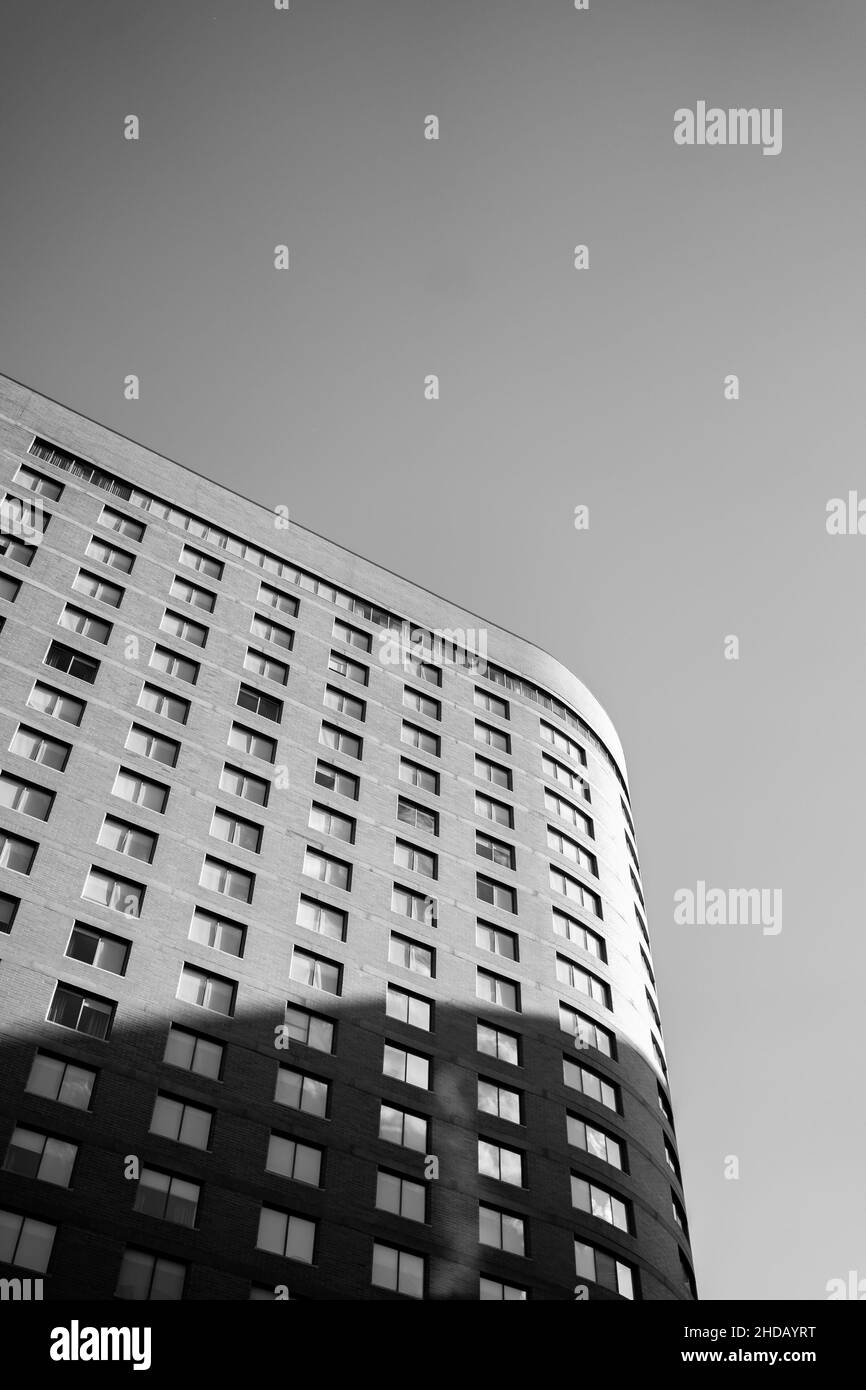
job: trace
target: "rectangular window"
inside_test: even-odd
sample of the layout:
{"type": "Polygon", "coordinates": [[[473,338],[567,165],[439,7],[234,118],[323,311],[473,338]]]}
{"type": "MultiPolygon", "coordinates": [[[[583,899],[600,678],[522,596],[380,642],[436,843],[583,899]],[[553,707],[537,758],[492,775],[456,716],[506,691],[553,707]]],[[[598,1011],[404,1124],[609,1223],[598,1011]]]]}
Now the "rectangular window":
{"type": "Polygon", "coordinates": [[[594,839],[594,827],[592,819],[558,794],[545,787],[544,797],[546,810],[562,819],[590,839],[594,839]]]}
{"type": "Polygon", "coordinates": [[[589,802],[591,798],[589,786],[581,776],[572,772],[547,754],[542,754],[543,775],[589,802]]]}
{"type": "Polygon", "coordinates": [[[438,735],[431,733],[420,727],[404,721],[401,728],[401,742],[433,756],[440,756],[440,740],[438,735]]]}
{"type": "Polygon", "coordinates": [[[515,849],[510,845],[482,832],[476,832],[476,853],[498,866],[511,870],[515,870],[515,849]]]}
{"type": "Polygon", "coordinates": [[[375,1241],[374,1245],[371,1281],[374,1287],[384,1288],[417,1299],[423,1299],[425,1286],[425,1260],[422,1256],[375,1241]]]}
{"type": "Polygon", "coordinates": [[[397,840],[395,844],[394,865],[435,879],[437,875],[437,856],[429,851],[423,850],[403,840],[397,840]]]}
{"type": "Polygon", "coordinates": [[[178,1301],[182,1299],[187,1268],[181,1263],[131,1248],[124,1251],[115,1294],[118,1299],[141,1301],[178,1301]]]}
{"type": "Polygon", "coordinates": [[[660,1044],[651,1032],[651,1041],[655,1060],[666,1081],[668,1076],[666,1064],[660,1044]]]}
{"type": "Polygon", "coordinates": [[[428,1032],[432,1030],[432,1001],[388,983],[386,997],[386,1016],[428,1032]]]}
{"type": "Polygon", "coordinates": [[[9,751],[41,765],[47,766],[63,772],[71,752],[72,746],[20,723],[9,746],[9,751]]]}
{"type": "Polygon", "coordinates": [[[46,666],[65,673],[88,684],[94,684],[99,671],[99,662],[95,659],[78,652],[61,643],[52,640],[43,662],[46,666]]]}
{"type": "Polygon", "coordinates": [[[153,650],[149,663],[151,667],[163,673],[193,685],[197,682],[200,670],[199,663],[173,652],[169,649],[157,644],[153,650]]]}
{"type": "Polygon", "coordinates": [[[429,1119],[425,1116],[383,1103],[380,1106],[379,1139],[399,1145],[420,1153],[427,1153],[429,1145],[429,1119]]]}
{"type": "Polygon", "coordinates": [[[0,598],[8,602],[14,602],[21,588],[21,581],[4,574],[0,574],[0,598]]]}
{"type": "Polygon", "coordinates": [[[37,681],[30,692],[27,701],[28,706],[49,717],[55,718],[75,726],[79,726],[86,706],[84,701],[41,682],[37,681]]]}
{"type": "Polygon", "coordinates": [[[330,791],[335,792],[354,800],[358,800],[359,788],[359,779],[354,775],[321,760],[317,760],[315,775],[315,784],[330,791]]]}
{"type": "Polygon", "coordinates": [[[596,857],[581,846],[575,841],[552,826],[547,826],[547,843],[550,850],[561,855],[593,876],[598,877],[598,865],[596,857]]]}
{"type": "Polygon", "coordinates": [[[82,894],[84,899],[135,918],[140,917],[145,890],[142,885],[94,867],[89,871],[82,894]]]}
{"type": "Polygon", "coordinates": [[[520,1066],[520,1037],[508,1031],[479,1021],[477,1025],[477,1050],[481,1053],[491,1056],[515,1066],[520,1066]]]}
{"type": "Polygon", "coordinates": [[[478,997],[492,1003],[515,1012],[520,1011],[520,998],[519,985],[515,982],[478,967],[476,973],[476,993],[478,997]]]}
{"type": "Polygon", "coordinates": [[[528,1301],[528,1291],[522,1287],[505,1283],[499,1280],[491,1279],[482,1275],[479,1279],[479,1301],[528,1301]]]}
{"type": "Polygon", "coordinates": [[[212,836],[228,844],[252,853],[260,853],[264,827],[256,823],[218,808],[214,810],[210,830],[212,836]]]}
{"type": "Polygon", "coordinates": [[[3,1166],[5,1170],[62,1187],[69,1187],[78,1150],[77,1145],[22,1126],[17,1126],[13,1132],[6,1154],[3,1166]]]}
{"type": "Polygon", "coordinates": [[[234,1012],[237,986],[233,981],[199,969],[185,963],[181,970],[176,997],[188,1003],[231,1017],[234,1012]]]}
{"type": "Polygon", "coordinates": [[[112,625],[106,621],[96,617],[72,605],[67,604],[61,614],[57,624],[68,630],[102,644],[107,644],[112,630],[112,625]]]}
{"type": "Polygon", "coordinates": [[[0,1209],[0,1263],[19,1266],[40,1273],[46,1273],[57,1229],[55,1225],[0,1209]]]}
{"type": "Polygon", "coordinates": [[[329,1104],[329,1082],[285,1066],[280,1066],[278,1070],[275,1097],[275,1102],[304,1113],[323,1118],[327,1116],[329,1104]]]}
{"type": "Polygon", "coordinates": [[[337,996],[342,993],[341,984],[342,968],[339,963],[295,946],[293,950],[290,971],[290,978],[300,984],[337,996]]]}
{"type": "Polygon", "coordinates": [[[508,886],[499,883],[482,875],[476,874],[476,895],[478,899],[488,904],[513,914],[517,912],[517,905],[516,890],[508,886]]]}
{"type": "Polygon", "coordinates": [[[590,1069],[564,1056],[563,1065],[564,1085],[618,1113],[619,1109],[618,1096],[616,1088],[590,1069]]]}
{"type": "Polygon", "coordinates": [[[206,856],[203,863],[199,882],[200,886],[234,899],[248,903],[252,901],[254,886],[254,878],[252,874],[210,856],[206,856]]]}
{"type": "Polygon", "coordinates": [[[0,892],[0,932],[10,933],[20,903],[19,899],[8,893],[0,892]]]}
{"type": "Polygon", "coordinates": [[[96,536],[92,536],[86,548],[86,554],[90,558],[122,573],[130,573],[133,567],[135,556],[129,552],[121,549],[96,536]]]}
{"type": "Polygon", "coordinates": [[[475,814],[491,821],[506,828],[513,829],[513,811],[508,805],[477,791],[475,797],[475,814]]]}
{"type": "Polygon", "coordinates": [[[403,706],[429,718],[439,720],[441,719],[441,705],[439,701],[422,692],[406,686],[403,691],[403,706]]]}
{"type": "Polygon", "coordinates": [[[581,1047],[593,1047],[608,1057],[614,1057],[614,1035],[594,1021],[568,1005],[559,1003],[559,1020],[561,1029],[576,1039],[581,1047]]]}
{"type": "Polygon", "coordinates": [[[39,1050],[35,1054],[25,1089],[29,1093],[84,1111],[89,1110],[97,1074],[95,1070],[39,1050]]]}
{"type": "Polygon", "coordinates": [[[22,464],[18,469],[13,480],[16,484],[50,500],[55,501],[61,497],[64,489],[62,484],[45,476],[26,465],[22,464]]]}
{"type": "Polygon", "coordinates": [[[478,1076],[477,1104],[480,1112],[493,1115],[510,1123],[519,1125],[523,1123],[522,1114],[522,1097],[521,1092],[505,1086],[495,1080],[478,1076]]]}
{"type": "Polygon", "coordinates": [[[15,811],[41,821],[48,819],[55,794],[6,772],[0,772],[0,807],[15,811]]]}
{"type": "Polygon", "coordinates": [[[350,891],[351,885],[351,865],[347,862],[325,854],[307,845],[305,852],[302,871],[304,875],[331,886],[350,891]]]}
{"type": "Polygon", "coordinates": [[[674,1119],[671,1105],[666,1095],[661,1086],[657,1084],[659,1109],[672,1128],[674,1127],[674,1119]]]}
{"type": "Polygon", "coordinates": [[[134,723],[131,727],[125,743],[126,750],[170,767],[175,767],[180,751],[180,744],[176,741],[156,733],[139,724],[134,723]]]}
{"type": "Polygon", "coordinates": [[[434,952],[431,948],[392,932],[389,941],[389,963],[428,977],[434,976],[434,952]]]}
{"type": "Polygon", "coordinates": [[[339,909],[302,895],[299,900],[296,924],[328,938],[342,941],[346,939],[347,914],[339,909]]]}
{"type": "Polygon", "coordinates": [[[165,691],[149,683],[144,683],[138,698],[138,705],[143,709],[182,725],[186,723],[189,715],[190,707],[189,701],[165,691]]]}
{"type": "Polygon", "coordinates": [[[392,890],[391,910],[396,913],[435,928],[437,924],[437,905],[436,900],[420,892],[394,884],[392,890]]]}
{"type": "Polygon", "coordinates": [[[261,1209],[256,1245],[258,1249],[311,1265],[314,1261],[317,1222],[263,1205],[261,1209]]]}
{"type": "Polygon", "coordinates": [[[197,623],[180,613],[166,609],[160,622],[160,629],[178,639],[187,641],[201,649],[206,645],[208,630],[204,625],[197,623]]]}
{"type": "Polygon", "coordinates": [[[280,1134],[271,1132],[265,1166],[266,1170],[287,1179],[317,1187],[321,1185],[322,1150],[280,1134]]]}
{"type": "Polygon", "coordinates": [[[477,778],[508,790],[512,789],[512,778],[510,770],[479,755],[475,756],[475,774],[477,778]]]}
{"type": "Polygon", "coordinates": [[[165,811],[169,793],[169,788],[163,784],[141,776],[131,770],[121,766],[117,772],[112,790],[112,794],[132,804],[141,806],[160,814],[165,811]]]}
{"type": "Polygon", "coordinates": [[[424,1055],[416,1053],[386,1041],[384,1045],[383,1060],[383,1075],[422,1089],[430,1089],[430,1059],[424,1055]]]}
{"type": "Polygon", "coordinates": [[[620,1142],[605,1132],[578,1116],[568,1113],[567,1118],[567,1136],[569,1144],[580,1149],[620,1170],[623,1169],[623,1148],[620,1142]]]}
{"type": "Polygon", "coordinates": [[[156,1218],[174,1222],[190,1228],[195,1227],[201,1187],[196,1183],[147,1167],[142,1167],[137,1185],[134,1203],[134,1210],[156,1218]]]}
{"type": "Polygon", "coordinates": [[[261,582],[258,596],[258,601],[290,616],[297,616],[299,609],[299,600],[294,596],[283,592],[270,585],[261,582]]]}
{"type": "Polygon", "coordinates": [[[16,562],[28,567],[32,562],[36,553],[36,547],[22,542],[7,534],[0,534],[0,554],[8,560],[16,562]]]}
{"type": "Polygon", "coordinates": [[[377,1173],[376,1208],[404,1218],[422,1223],[426,1221],[426,1189],[424,1184],[380,1168],[377,1173]]]}
{"type": "Polygon", "coordinates": [[[280,722],[283,711],[282,701],[266,695],[243,683],[240,685],[236,703],[239,707],[247,710],[263,718],[276,722],[280,722]]]}
{"type": "Polygon", "coordinates": [[[200,609],[204,612],[213,613],[217,596],[210,591],[178,575],[174,577],[170,589],[170,597],[200,609]]]}
{"type": "Polygon", "coordinates": [[[329,1054],[334,1053],[336,1030],[333,1020],[298,1005],[287,1003],[283,1028],[286,1038],[316,1050],[329,1054]]]}
{"type": "Polygon", "coordinates": [[[329,657],[328,669],[332,672],[365,686],[368,682],[368,668],[361,664],[337,652],[331,651],[329,657]]]}
{"type": "Polygon", "coordinates": [[[155,851],[158,837],[151,832],[142,829],[113,816],[106,816],[100,829],[97,842],[102,847],[137,859],[151,864],[155,851]]]}
{"type": "Polygon", "coordinates": [[[552,890],[561,893],[570,900],[576,902],[588,912],[597,917],[601,917],[601,901],[597,894],[557,868],[550,866],[550,885],[552,890]]]}
{"type": "Polygon", "coordinates": [[[491,1141],[478,1139],[478,1171],[480,1175],[517,1186],[524,1186],[524,1157],[521,1152],[491,1141]]]}
{"type": "Polygon", "coordinates": [[[510,741],[510,735],[476,719],[474,729],[475,741],[501,752],[509,754],[511,750],[510,741]]]}
{"type": "Polygon", "coordinates": [[[249,633],[260,640],[271,643],[285,650],[292,650],[294,634],[292,630],[273,621],[264,615],[254,614],[249,633]]]}
{"type": "Polygon", "coordinates": [[[668,1140],[667,1136],[663,1136],[665,1156],[666,1161],[678,1180],[681,1180],[681,1175],[679,1162],[675,1150],[668,1140]]]}
{"type": "Polygon", "coordinates": [[[209,1149],[213,1120],[212,1111],[181,1100],[165,1093],[158,1092],[150,1124],[150,1132],[177,1142],[203,1150],[209,1149]]]}
{"type": "Polygon", "coordinates": [[[540,723],[540,736],[543,741],[575,760],[582,766],[586,766],[586,756],[584,750],[573,740],[542,719],[540,723]]]}
{"type": "Polygon", "coordinates": [[[440,670],[434,665],[426,663],[415,657],[407,655],[403,661],[403,667],[406,672],[418,679],[437,687],[441,687],[442,676],[440,670]]]}
{"type": "Polygon", "coordinates": [[[478,1238],[480,1243],[503,1251],[521,1256],[525,1254],[525,1226],[523,1218],[482,1204],[479,1208],[479,1233],[478,1238]]]}
{"type": "Polygon", "coordinates": [[[69,1029],[100,1039],[107,1039],[110,1033],[116,1007],[114,1002],[58,982],[48,1011],[47,1020],[69,1029]]]}
{"type": "Polygon", "coordinates": [[[261,806],[267,806],[270,784],[267,780],[254,775],[237,766],[225,764],[221,770],[219,786],[222,791],[261,806]]]}
{"type": "Polygon", "coordinates": [[[476,945],[482,949],[487,950],[511,960],[518,960],[518,940],[516,934],[479,921],[476,924],[476,945]]]}
{"type": "Polygon", "coordinates": [[[645,994],[649,1011],[657,1029],[661,1034],[661,1020],[653,999],[648,988],[645,987],[645,994]]]}
{"type": "Polygon", "coordinates": [[[589,1280],[615,1292],[628,1299],[635,1299],[635,1281],[631,1267],[605,1251],[575,1239],[575,1267],[578,1278],[589,1280]]]}
{"type": "Polygon", "coordinates": [[[145,533],[145,526],[141,523],[120,513],[111,507],[104,506],[99,518],[99,524],[112,531],[136,542],[141,542],[145,533]]]}
{"type": "Polygon", "coordinates": [[[180,563],[189,568],[207,577],[221,581],[224,568],[222,562],[199,551],[185,544],[180,555],[180,563]]]}
{"type": "Polygon", "coordinates": [[[398,798],[397,821],[416,830],[438,836],[438,814],[401,796],[398,798]]]}
{"type": "Polygon", "coordinates": [[[29,874],[38,847],[36,843],[0,830],[0,868],[25,875],[29,874]]]}
{"type": "Polygon", "coordinates": [[[628,1208],[626,1203],[604,1188],[590,1182],[573,1172],[571,1178],[571,1191],[572,1205],[578,1210],[613,1225],[627,1234],[630,1230],[628,1208]]]}
{"type": "Polygon", "coordinates": [[[348,624],[340,619],[334,619],[333,638],[349,645],[369,653],[372,647],[372,638],[367,633],[348,624]]]}
{"type": "Polygon", "coordinates": [[[474,693],[474,703],[476,707],[506,720],[510,718],[508,702],[487,692],[480,688],[476,687],[474,693]]]}
{"type": "Polygon", "coordinates": [[[243,957],[246,931],[244,926],[196,907],[191,920],[188,935],[188,939],[207,947],[238,958],[243,957]]]}
{"type": "Polygon", "coordinates": [[[233,723],[230,732],[227,745],[236,750],[261,759],[269,763],[273,764],[275,760],[277,745],[275,740],[237,723],[233,723]]]}
{"type": "Polygon", "coordinates": [[[130,942],[84,923],[75,922],[65,952],[66,956],[105,971],[121,976],[125,974],[130,950],[130,942]]]}
{"type": "Polygon", "coordinates": [[[439,794],[439,774],[401,757],[399,767],[399,779],[403,782],[432,794],[439,794]]]}
{"type": "Polygon", "coordinates": [[[221,1079],[225,1049],[223,1045],[213,1039],[172,1023],[167,1036],[163,1060],[166,1063],[203,1077],[217,1081],[221,1079]]]}
{"type": "Polygon", "coordinates": [[[116,608],[120,606],[124,592],[123,588],[106,580],[95,574],[80,568],[72,583],[72,589],[90,598],[116,608]]]}
{"type": "Polygon", "coordinates": [[[553,909],[552,917],[554,933],[587,951],[602,961],[606,961],[606,948],[603,938],[567,914],[557,909],[553,909]]]}
{"type": "Polygon", "coordinates": [[[319,743],[332,750],[340,752],[346,756],[358,759],[362,757],[362,741],[359,737],[332,724],[323,722],[319,734],[319,743]]]}
{"type": "Polygon", "coordinates": [[[564,956],[556,955],[556,974],[559,982],[586,995],[597,1003],[608,1009],[612,1009],[611,990],[605,982],[564,956]]]}
{"type": "Polygon", "coordinates": [[[356,698],[337,688],[329,685],[325,689],[323,702],[325,707],[339,714],[361,721],[365,720],[366,706],[364,701],[356,698]]]}

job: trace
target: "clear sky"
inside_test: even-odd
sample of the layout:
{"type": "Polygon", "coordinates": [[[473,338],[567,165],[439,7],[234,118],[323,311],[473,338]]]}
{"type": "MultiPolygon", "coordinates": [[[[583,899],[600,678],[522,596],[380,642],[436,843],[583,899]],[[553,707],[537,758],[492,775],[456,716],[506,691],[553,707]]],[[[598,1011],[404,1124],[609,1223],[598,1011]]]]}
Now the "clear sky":
{"type": "Polygon", "coordinates": [[[866,487],[863,453],[866,197],[864,170],[866,9],[860,0],[591,0],[587,14],[562,0],[293,0],[287,13],[266,0],[6,0],[0,66],[0,371],[270,506],[284,502],[301,523],[541,644],[574,670],[610,711],[628,757],[701,1296],[824,1299],[827,1280],[865,1272],[863,1063],[864,927],[864,537],[827,535],[826,501],[866,487]],[[773,158],[752,147],[677,147],[673,111],[697,104],[783,108],[783,151],[773,158]],[[783,929],[675,925],[674,892],[701,880],[714,887],[782,889],[783,929]],[[290,246],[290,270],[273,269],[274,245],[290,246]],[[126,374],[140,376],[141,400],[124,400],[126,374]],[[589,270],[573,269],[575,244],[589,244],[589,270]],[[740,400],[723,399],[726,374],[740,376],[740,400]],[[140,140],[123,140],[126,115],[140,117],[140,140]],[[423,399],[427,374],[440,376],[440,400],[423,399]],[[590,506],[589,530],[574,530],[576,505],[590,506]],[[424,119],[439,117],[440,140],[424,140],[424,119]],[[724,639],[739,637],[739,661],[724,659],[724,639]],[[728,1155],[739,1158],[739,1179],[724,1178],[728,1155]]]}

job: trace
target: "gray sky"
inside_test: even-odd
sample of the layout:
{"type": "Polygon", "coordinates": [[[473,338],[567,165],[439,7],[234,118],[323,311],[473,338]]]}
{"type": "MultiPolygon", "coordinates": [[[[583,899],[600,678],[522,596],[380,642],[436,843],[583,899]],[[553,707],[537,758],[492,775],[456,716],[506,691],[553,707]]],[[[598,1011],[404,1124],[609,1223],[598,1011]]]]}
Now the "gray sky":
{"type": "Polygon", "coordinates": [[[828,537],[826,500],[866,486],[861,454],[866,315],[863,52],[866,12],[860,0],[592,0],[588,14],[561,0],[292,0],[288,14],[263,1],[6,0],[1,67],[0,371],[268,505],[285,502],[300,522],[536,641],[572,668],[610,711],[628,757],[701,1296],[823,1299],[828,1279],[866,1270],[862,1004],[865,957],[862,811],[865,537],[828,537]],[[784,149],[676,147],[672,113],[703,98],[711,105],[784,108],[784,149]],[[702,879],[712,886],[782,888],[784,928],[675,926],[672,894],[702,879]],[[275,244],[290,245],[291,270],[273,270],[275,244]],[[140,375],[141,400],[123,400],[125,374],[140,375]],[[723,400],[723,377],[740,375],[741,400],[723,400]],[[441,400],[423,400],[426,374],[440,375],[441,400]],[[590,270],[572,269],[577,242],[590,245],[590,270]],[[128,113],[142,121],[137,144],[121,138],[128,113]],[[723,660],[725,635],[740,637],[740,661],[723,660]],[[573,529],[576,504],[590,505],[590,530],[573,529]],[[422,138],[427,114],[440,117],[439,142],[422,138]],[[740,1180],[724,1180],[725,1156],[739,1157],[740,1180]]]}

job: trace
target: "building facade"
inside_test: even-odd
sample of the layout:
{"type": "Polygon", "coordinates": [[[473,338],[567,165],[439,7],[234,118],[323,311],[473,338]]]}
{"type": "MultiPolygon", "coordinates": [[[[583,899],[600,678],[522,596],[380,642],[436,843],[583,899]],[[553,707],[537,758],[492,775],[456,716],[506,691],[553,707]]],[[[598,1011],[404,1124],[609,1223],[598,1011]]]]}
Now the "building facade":
{"type": "Polygon", "coordinates": [[[41,1280],[45,1299],[688,1299],[696,1296],[644,900],[622,749],[608,717],[583,685],[550,655],[494,626],[250,501],[6,379],[0,379],[0,618],[0,1156],[0,1280],[41,1280]]]}

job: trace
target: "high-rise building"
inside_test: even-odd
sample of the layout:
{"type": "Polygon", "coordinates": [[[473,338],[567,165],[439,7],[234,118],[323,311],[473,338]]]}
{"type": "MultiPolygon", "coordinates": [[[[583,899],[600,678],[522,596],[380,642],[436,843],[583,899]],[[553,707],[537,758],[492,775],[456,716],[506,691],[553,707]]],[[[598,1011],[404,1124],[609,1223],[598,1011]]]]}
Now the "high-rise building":
{"type": "Polygon", "coordinates": [[[325,539],[246,499],[10,381],[0,378],[1,505],[0,631],[0,1278],[42,1278],[45,1299],[687,1299],[696,1296],[652,958],[623,752],[608,716],[576,677],[540,649],[325,539]]]}

